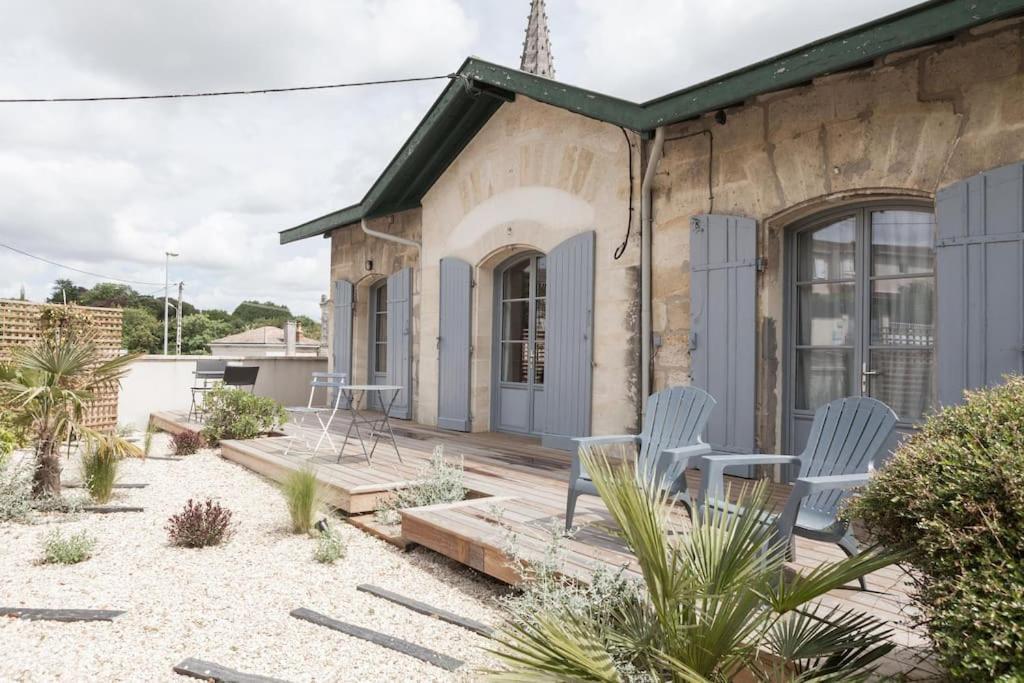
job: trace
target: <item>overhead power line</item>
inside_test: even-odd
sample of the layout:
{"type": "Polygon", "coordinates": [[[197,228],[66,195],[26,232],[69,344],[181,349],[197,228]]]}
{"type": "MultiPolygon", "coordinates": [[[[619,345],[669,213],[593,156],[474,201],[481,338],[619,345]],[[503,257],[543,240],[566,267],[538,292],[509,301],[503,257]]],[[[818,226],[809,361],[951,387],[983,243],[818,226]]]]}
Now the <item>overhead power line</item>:
{"type": "Polygon", "coordinates": [[[62,97],[14,98],[0,98],[0,104],[29,103],[60,103],[153,100],[203,98],[227,96],[272,94],[323,90],[429,81],[454,78],[454,74],[429,76],[317,85],[256,89],[175,93],[136,95],[107,96],[62,97]]]}
{"type": "Polygon", "coordinates": [[[0,243],[0,246],[14,252],[39,261],[65,269],[99,278],[106,280],[129,284],[143,285],[164,287],[164,283],[132,280],[114,277],[80,269],[56,262],[51,260],[25,251],[6,244],[0,243]]]}

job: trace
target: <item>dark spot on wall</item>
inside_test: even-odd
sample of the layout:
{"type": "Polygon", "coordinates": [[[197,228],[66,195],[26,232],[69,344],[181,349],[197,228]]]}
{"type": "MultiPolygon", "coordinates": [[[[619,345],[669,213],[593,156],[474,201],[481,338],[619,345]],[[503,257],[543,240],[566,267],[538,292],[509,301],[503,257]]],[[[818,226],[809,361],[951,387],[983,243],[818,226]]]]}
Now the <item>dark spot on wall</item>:
{"type": "Polygon", "coordinates": [[[778,396],[776,390],[779,364],[776,320],[767,316],[761,322],[760,341],[761,352],[757,404],[757,430],[756,445],[763,452],[774,452],[776,448],[776,421],[778,406],[778,396]]]}
{"type": "Polygon", "coordinates": [[[624,317],[623,328],[629,331],[625,341],[622,359],[628,369],[627,380],[625,390],[629,401],[634,407],[634,422],[626,427],[628,432],[635,433],[639,432],[641,406],[639,365],[640,359],[640,273],[639,266],[631,266],[626,269],[626,285],[630,294],[624,317]]]}

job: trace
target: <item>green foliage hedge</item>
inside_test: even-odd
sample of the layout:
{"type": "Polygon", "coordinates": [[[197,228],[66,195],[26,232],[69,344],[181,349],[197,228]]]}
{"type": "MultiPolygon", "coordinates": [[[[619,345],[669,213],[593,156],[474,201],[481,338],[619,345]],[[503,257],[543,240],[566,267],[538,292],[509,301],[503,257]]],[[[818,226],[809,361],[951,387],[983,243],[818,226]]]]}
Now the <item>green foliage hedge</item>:
{"type": "Polygon", "coordinates": [[[287,415],[283,407],[272,399],[253,395],[245,390],[220,386],[208,392],[204,400],[205,424],[202,434],[210,444],[223,439],[250,439],[270,431],[286,422],[287,415]]]}
{"type": "Polygon", "coordinates": [[[948,408],[929,418],[921,430],[902,445],[850,509],[851,514],[864,520],[867,527],[883,544],[910,548],[917,586],[916,596],[940,661],[955,680],[1024,680],[1024,377],[1016,376],[996,388],[968,393],[964,404],[948,408]]]}

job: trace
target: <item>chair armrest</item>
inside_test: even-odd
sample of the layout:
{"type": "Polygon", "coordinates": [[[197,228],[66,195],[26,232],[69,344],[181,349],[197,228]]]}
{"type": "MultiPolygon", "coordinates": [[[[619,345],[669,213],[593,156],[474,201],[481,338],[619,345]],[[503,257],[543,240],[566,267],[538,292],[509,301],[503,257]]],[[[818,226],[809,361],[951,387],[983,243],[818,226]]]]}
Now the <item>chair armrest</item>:
{"type": "Polygon", "coordinates": [[[777,464],[800,464],[799,456],[782,455],[738,454],[733,455],[726,454],[722,455],[707,455],[699,456],[690,466],[702,471],[700,490],[697,497],[701,506],[709,496],[713,498],[724,496],[724,477],[725,471],[728,467],[777,464]]]}
{"type": "Polygon", "coordinates": [[[700,456],[708,454],[713,450],[708,444],[699,443],[679,447],[662,449],[654,462],[647,465],[651,469],[643,474],[659,488],[668,490],[675,493],[686,489],[685,472],[690,466],[692,461],[700,456]]]}
{"type": "Polygon", "coordinates": [[[684,456],[688,458],[698,456],[709,455],[712,449],[708,444],[701,443],[680,447],[667,449],[663,449],[660,453],[670,455],[676,457],[684,456]]]}
{"type": "Polygon", "coordinates": [[[638,441],[639,436],[633,435],[607,435],[605,436],[577,437],[572,439],[580,447],[586,447],[612,444],[617,443],[634,443],[638,441]]]}
{"type": "Polygon", "coordinates": [[[803,496],[822,491],[831,490],[846,490],[867,484],[870,480],[869,474],[860,474],[808,477],[797,478],[794,483],[794,494],[800,490],[803,496]]]}
{"type": "Polygon", "coordinates": [[[867,484],[870,478],[868,473],[860,474],[806,477],[796,479],[789,497],[783,510],[777,520],[777,528],[782,539],[789,539],[797,520],[802,502],[804,498],[815,493],[826,491],[846,490],[867,484]]]}

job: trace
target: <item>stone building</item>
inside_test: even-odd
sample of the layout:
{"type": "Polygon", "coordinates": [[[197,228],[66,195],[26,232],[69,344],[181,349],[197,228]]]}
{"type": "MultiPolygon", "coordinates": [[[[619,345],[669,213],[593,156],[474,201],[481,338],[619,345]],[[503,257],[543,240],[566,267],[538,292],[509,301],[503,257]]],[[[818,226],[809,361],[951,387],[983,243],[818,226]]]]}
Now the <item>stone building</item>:
{"type": "Polygon", "coordinates": [[[397,415],[454,430],[526,432],[565,448],[571,436],[636,431],[646,394],[670,385],[697,383],[719,401],[706,438],[722,450],[799,451],[815,407],[839,395],[872,395],[892,405],[906,432],[933,406],[957,401],[963,389],[998,382],[1004,372],[1020,372],[1024,361],[1024,0],[935,0],[642,104],[633,103],[553,81],[543,3],[533,2],[527,44],[546,46],[534,74],[468,58],[362,202],[281,232],[281,243],[318,236],[331,239],[331,343],[333,365],[358,381],[402,383],[397,415]]]}

